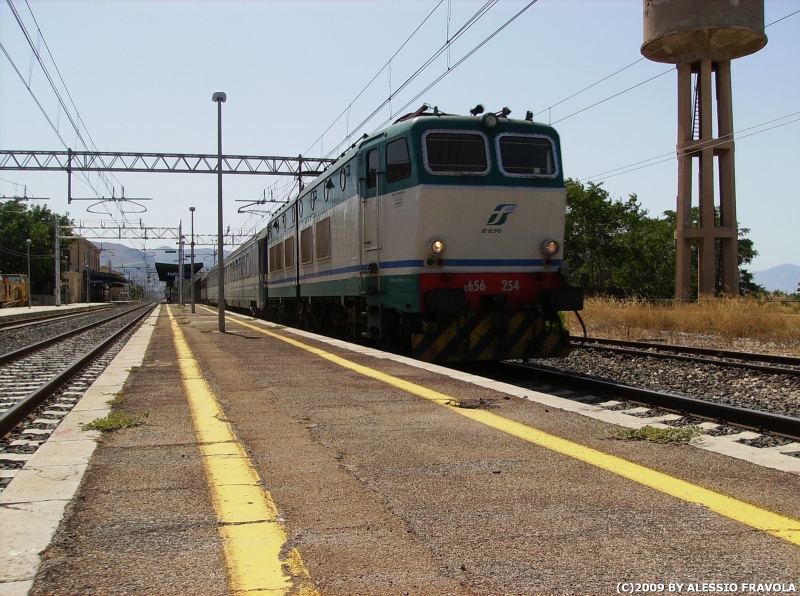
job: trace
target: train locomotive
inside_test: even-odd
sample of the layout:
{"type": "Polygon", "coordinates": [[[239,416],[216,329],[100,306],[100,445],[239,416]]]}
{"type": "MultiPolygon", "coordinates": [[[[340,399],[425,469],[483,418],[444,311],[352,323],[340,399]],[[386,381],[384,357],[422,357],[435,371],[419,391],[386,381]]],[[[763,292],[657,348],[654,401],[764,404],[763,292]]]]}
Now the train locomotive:
{"type": "MultiPolygon", "coordinates": [[[[530,112],[525,120],[508,119],[509,110],[481,115],[480,105],[468,116],[455,116],[425,106],[357,143],[295,197],[271,215],[267,227],[225,259],[225,306],[248,310],[256,316],[342,338],[373,341],[431,363],[563,356],[569,351],[569,338],[560,313],[583,309],[583,290],[566,284],[567,265],[562,258],[566,198],[558,134],[552,127],[532,121],[530,112]]],[[[218,270],[212,269],[199,280],[201,298],[217,303],[218,270]]]]}

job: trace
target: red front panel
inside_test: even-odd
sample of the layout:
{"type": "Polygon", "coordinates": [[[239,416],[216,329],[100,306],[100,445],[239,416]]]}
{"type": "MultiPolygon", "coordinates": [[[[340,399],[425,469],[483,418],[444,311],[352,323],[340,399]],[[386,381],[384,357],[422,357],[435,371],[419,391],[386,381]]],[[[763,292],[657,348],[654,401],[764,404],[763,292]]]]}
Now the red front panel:
{"type": "Polygon", "coordinates": [[[559,273],[431,273],[419,275],[420,295],[420,310],[425,311],[425,295],[432,290],[442,288],[462,288],[465,292],[467,311],[480,311],[480,296],[485,295],[507,295],[507,310],[521,310],[535,303],[539,290],[561,287],[564,283],[559,273]]]}

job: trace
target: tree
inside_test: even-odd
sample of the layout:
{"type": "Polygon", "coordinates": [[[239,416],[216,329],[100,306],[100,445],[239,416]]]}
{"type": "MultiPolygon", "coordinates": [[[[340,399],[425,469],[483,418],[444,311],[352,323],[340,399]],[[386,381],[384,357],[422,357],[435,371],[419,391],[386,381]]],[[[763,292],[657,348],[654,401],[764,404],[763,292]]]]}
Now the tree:
{"type": "Polygon", "coordinates": [[[640,204],[636,195],[632,195],[625,201],[613,200],[601,185],[589,182],[587,186],[571,179],[566,181],[567,193],[567,205],[565,229],[565,256],[574,274],[574,283],[589,289],[611,293],[622,293],[647,298],[659,298],[674,292],[674,243],[672,230],[665,220],[650,218],[640,204]]]}
{"type": "MultiPolygon", "coordinates": [[[[54,248],[55,244],[55,214],[45,206],[35,205],[31,207],[21,202],[10,200],[0,204],[0,272],[7,274],[16,273],[27,274],[28,269],[27,246],[26,240],[30,239],[31,288],[33,294],[53,294],[55,278],[54,248]]],[[[61,241],[61,257],[63,262],[69,246],[69,238],[61,241]]],[[[72,225],[71,220],[66,216],[60,216],[61,225],[72,225]]],[[[62,236],[70,236],[72,231],[62,232],[62,236]]]]}
{"type": "Polygon", "coordinates": [[[614,242],[630,217],[631,204],[611,201],[607,192],[598,184],[590,183],[586,186],[571,179],[566,181],[567,193],[567,205],[565,225],[565,247],[564,258],[569,261],[578,284],[587,287],[612,287],[614,283],[614,272],[620,268],[623,258],[614,242]]]}
{"type": "MultiPolygon", "coordinates": [[[[654,299],[674,298],[676,253],[674,235],[677,219],[674,211],[666,211],[661,218],[651,218],[638,201],[637,195],[633,194],[626,200],[613,200],[600,184],[590,183],[585,185],[569,178],[566,182],[567,194],[564,258],[569,261],[574,283],[592,291],[654,299]]],[[[748,236],[749,228],[739,228],[738,254],[740,273],[740,291],[744,294],[762,293],[765,289],[754,283],[752,274],[744,267],[758,254],[748,236]]],[[[692,246],[692,296],[697,298],[697,245],[692,246]]],[[[692,209],[692,221],[697,223],[699,215],[697,208],[692,209]]],[[[721,292],[721,279],[717,274],[717,290],[721,292]]]]}

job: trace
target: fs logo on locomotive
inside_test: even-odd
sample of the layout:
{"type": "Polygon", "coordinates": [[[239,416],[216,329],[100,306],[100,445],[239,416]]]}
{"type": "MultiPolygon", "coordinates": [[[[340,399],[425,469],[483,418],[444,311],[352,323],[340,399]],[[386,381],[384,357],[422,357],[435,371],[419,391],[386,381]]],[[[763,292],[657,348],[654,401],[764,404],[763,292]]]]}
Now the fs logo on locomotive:
{"type": "MultiPolygon", "coordinates": [[[[515,204],[500,204],[495,207],[494,211],[490,216],[485,226],[501,226],[506,222],[509,215],[514,212],[517,205],[515,204]]],[[[499,233],[503,231],[498,227],[496,228],[484,228],[481,233],[499,233]]]]}

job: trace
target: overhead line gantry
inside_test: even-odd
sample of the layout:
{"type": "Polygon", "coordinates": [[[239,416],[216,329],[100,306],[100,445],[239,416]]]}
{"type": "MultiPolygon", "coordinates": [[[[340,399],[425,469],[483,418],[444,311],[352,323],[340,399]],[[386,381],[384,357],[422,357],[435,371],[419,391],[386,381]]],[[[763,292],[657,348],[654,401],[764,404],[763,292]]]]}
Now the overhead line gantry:
{"type": "MultiPolygon", "coordinates": [[[[156,153],[80,151],[44,151],[0,150],[0,170],[55,171],[65,171],[68,175],[68,203],[72,202],[71,183],[71,172],[129,172],[217,174],[219,155],[213,154],[156,153]]],[[[222,175],[256,175],[289,176],[298,178],[318,176],[336,160],[325,158],[266,156],[222,155],[222,175]]]]}

